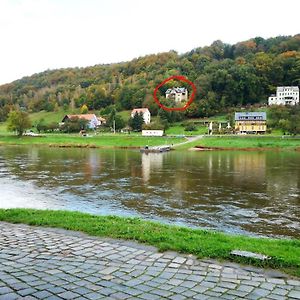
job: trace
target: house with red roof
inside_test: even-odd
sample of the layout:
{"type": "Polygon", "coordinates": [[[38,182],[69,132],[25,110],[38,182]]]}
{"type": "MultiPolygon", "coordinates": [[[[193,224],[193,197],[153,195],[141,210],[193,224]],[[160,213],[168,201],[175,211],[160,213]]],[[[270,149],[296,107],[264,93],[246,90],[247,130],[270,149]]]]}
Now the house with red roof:
{"type": "Polygon", "coordinates": [[[151,114],[148,108],[136,108],[132,110],[131,114],[131,118],[133,118],[136,113],[144,115],[143,116],[143,117],[145,124],[149,124],[151,120],[151,114]]]}
{"type": "Polygon", "coordinates": [[[105,119],[101,118],[99,118],[94,114],[68,114],[70,115],[65,115],[61,122],[62,123],[64,123],[69,120],[74,118],[83,119],[89,122],[87,123],[88,128],[93,129],[97,129],[95,128],[105,123],[105,119]]]}

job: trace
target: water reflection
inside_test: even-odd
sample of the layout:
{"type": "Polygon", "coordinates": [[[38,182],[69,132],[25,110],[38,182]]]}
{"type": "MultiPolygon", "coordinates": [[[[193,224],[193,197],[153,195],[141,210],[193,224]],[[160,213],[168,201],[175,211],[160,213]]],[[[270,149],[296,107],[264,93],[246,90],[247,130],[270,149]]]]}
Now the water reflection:
{"type": "Polygon", "coordinates": [[[163,164],[163,159],[164,155],[160,153],[142,153],[141,155],[142,175],[143,181],[144,183],[148,183],[150,178],[151,170],[152,168],[152,173],[154,169],[161,169],[163,164]]]}
{"type": "Polygon", "coordinates": [[[299,190],[300,174],[300,153],[290,152],[174,152],[159,154],[154,153],[142,154],[137,151],[85,149],[64,149],[29,147],[0,147],[0,207],[29,207],[77,210],[99,214],[112,214],[140,216],[167,222],[215,229],[238,233],[246,233],[272,236],[300,236],[300,194],[299,190]]]}

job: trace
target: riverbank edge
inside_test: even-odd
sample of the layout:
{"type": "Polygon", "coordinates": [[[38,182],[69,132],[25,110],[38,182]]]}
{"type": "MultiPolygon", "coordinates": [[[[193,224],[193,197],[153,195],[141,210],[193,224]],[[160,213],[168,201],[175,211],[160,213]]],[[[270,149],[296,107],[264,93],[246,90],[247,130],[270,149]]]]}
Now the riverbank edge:
{"type": "Polygon", "coordinates": [[[300,152],[300,147],[254,147],[218,147],[202,146],[198,145],[200,146],[195,146],[188,149],[190,151],[278,151],[293,151],[300,152]]]}
{"type": "Polygon", "coordinates": [[[198,229],[163,224],[158,222],[148,221],[138,218],[133,218],[113,216],[99,216],[85,213],[59,210],[14,209],[0,209],[0,221],[14,223],[21,223],[34,226],[51,227],[83,232],[92,236],[106,237],[118,239],[132,240],[156,247],[161,251],[165,251],[169,250],[183,253],[196,255],[199,258],[208,258],[231,261],[266,268],[278,269],[294,276],[300,277],[300,240],[296,239],[283,239],[259,238],[242,235],[232,235],[210,230],[198,229]],[[231,250],[241,250],[259,253],[269,256],[271,258],[263,261],[235,256],[230,255],[231,250]]]}
{"type": "MultiPolygon", "coordinates": [[[[276,152],[283,151],[291,151],[300,152],[300,147],[280,147],[276,146],[266,147],[223,147],[205,146],[197,145],[199,146],[186,147],[190,145],[186,142],[185,147],[177,147],[176,143],[173,148],[172,146],[171,150],[184,151],[188,150],[189,151],[250,151],[278,151],[276,152]]],[[[120,149],[135,150],[143,148],[143,146],[115,146],[111,145],[105,146],[100,146],[93,144],[83,144],[69,143],[63,144],[57,143],[27,143],[29,144],[22,143],[18,143],[6,142],[0,141],[0,146],[39,146],[55,148],[73,148],[96,149],[120,149]]]]}
{"type": "Polygon", "coordinates": [[[60,148],[74,148],[93,149],[123,149],[134,150],[142,148],[138,146],[99,146],[92,144],[56,144],[48,143],[50,144],[40,143],[25,144],[19,143],[6,143],[0,142],[0,147],[3,146],[36,146],[41,147],[60,148]]]}

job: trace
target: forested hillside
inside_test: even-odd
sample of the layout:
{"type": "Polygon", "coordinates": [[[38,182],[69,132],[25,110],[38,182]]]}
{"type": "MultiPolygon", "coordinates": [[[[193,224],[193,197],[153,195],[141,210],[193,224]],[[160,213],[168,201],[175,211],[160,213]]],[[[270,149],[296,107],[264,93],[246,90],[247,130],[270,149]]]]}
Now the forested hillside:
{"type": "Polygon", "coordinates": [[[267,39],[257,37],[250,40],[231,45],[216,41],[209,46],[195,49],[187,53],[180,55],[174,51],[141,57],[128,62],[105,65],[97,65],[90,67],[49,70],[0,86],[0,121],[5,120],[8,112],[14,107],[18,107],[29,112],[36,112],[41,110],[54,111],[62,107],[66,109],[72,109],[86,104],[89,109],[100,110],[114,104],[118,110],[130,109],[134,107],[149,107],[153,114],[157,113],[158,107],[153,101],[152,96],[155,86],[168,77],[174,75],[183,75],[195,83],[197,90],[196,100],[184,114],[189,117],[209,116],[216,113],[226,111],[227,107],[265,102],[270,93],[274,93],[277,85],[300,85],[300,34],[293,36],[283,36],[267,39]]]}

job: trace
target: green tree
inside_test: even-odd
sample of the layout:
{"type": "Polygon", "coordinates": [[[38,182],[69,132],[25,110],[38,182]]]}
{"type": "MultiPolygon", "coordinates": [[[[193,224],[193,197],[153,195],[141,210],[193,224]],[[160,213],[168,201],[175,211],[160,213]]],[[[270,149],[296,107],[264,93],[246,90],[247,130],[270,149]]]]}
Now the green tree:
{"type": "MultiPolygon", "coordinates": [[[[87,129],[87,127],[88,121],[84,119],[81,119],[77,117],[74,117],[68,120],[60,127],[61,131],[69,133],[74,132],[80,132],[78,131],[83,130],[87,129]]],[[[51,127],[49,127],[49,130],[51,130],[51,127]]]]}
{"type": "Polygon", "coordinates": [[[11,111],[8,116],[7,123],[7,129],[10,131],[16,131],[18,135],[18,136],[22,136],[26,129],[30,128],[32,126],[28,113],[21,111],[11,111]]]}
{"type": "Polygon", "coordinates": [[[115,107],[112,107],[108,118],[106,124],[107,126],[112,127],[113,127],[113,123],[115,119],[116,115],[116,111],[115,107]]]}
{"type": "Polygon", "coordinates": [[[291,118],[289,132],[294,135],[299,134],[300,134],[300,115],[293,115],[291,118]]]}
{"type": "Polygon", "coordinates": [[[36,124],[36,128],[39,133],[46,130],[47,126],[44,119],[45,118],[41,118],[36,124]]]}
{"type": "Polygon", "coordinates": [[[129,121],[129,125],[133,130],[134,131],[141,131],[142,129],[142,125],[143,127],[144,121],[143,114],[141,113],[135,113],[135,114],[132,119],[131,117],[129,121]]]}
{"type": "Polygon", "coordinates": [[[116,115],[114,120],[115,122],[115,129],[118,131],[124,128],[126,124],[124,120],[120,115],[116,115]]]}

